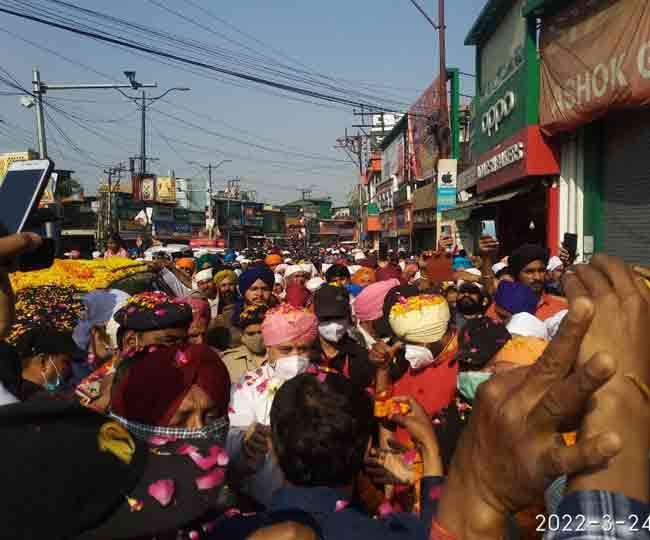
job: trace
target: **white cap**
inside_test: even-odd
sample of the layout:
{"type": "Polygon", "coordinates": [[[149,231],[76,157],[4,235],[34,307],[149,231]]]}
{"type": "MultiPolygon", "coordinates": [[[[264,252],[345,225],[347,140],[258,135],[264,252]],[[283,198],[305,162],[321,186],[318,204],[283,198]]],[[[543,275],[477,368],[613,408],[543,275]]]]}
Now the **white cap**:
{"type": "Polygon", "coordinates": [[[297,273],[301,273],[305,272],[301,265],[291,265],[286,268],[284,275],[285,279],[288,278],[292,275],[297,273]]]}
{"type": "Polygon", "coordinates": [[[469,268],[467,269],[463,269],[463,272],[465,272],[469,274],[475,275],[479,277],[483,275],[482,274],[480,270],[476,268],[469,268]]]}
{"type": "Polygon", "coordinates": [[[551,257],[548,263],[547,268],[548,271],[554,271],[564,266],[563,263],[559,257],[555,256],[551,257]]]}
{"type": "Polygon", "coordinates": [[[514,315],[506,326],[507,330],[513,335],[531,337],[535,337],[543,339],[548,339],[548,333],[546,324],[532,314],[526,312],[522,312],[514,315]]]}
{"type": "Polygon", "coordinates": [[[506,263],[502,262],[498,262],[492,266],[492,271],[496,274],[508,266],[506,263]]]}
{"type": "Polygon", "coordinates": [[[364,260],[366,257],[364,253],[362,252],[357,252],[354,256],[354,260],[357,262],[364,260]]]}

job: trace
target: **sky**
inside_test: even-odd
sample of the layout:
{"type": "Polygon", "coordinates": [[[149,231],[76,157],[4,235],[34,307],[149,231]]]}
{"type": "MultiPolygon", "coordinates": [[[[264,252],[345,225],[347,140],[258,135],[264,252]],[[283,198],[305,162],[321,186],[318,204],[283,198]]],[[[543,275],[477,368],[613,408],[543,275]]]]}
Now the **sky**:
{"type": "MultiPolygon", "coordinates": [[[[0,66],[29,89],[32,67],[39,67],[43,82],[125,82],[123,70],[135,70],[137,81],[159,83],[148,95],[155,97],[171,87],[191,87],[188,92],[173,92],[152,106],[147,118],[147,155],[160,159],[149,164],[151,172],[194,178],[200,184],[206,173],[195,164],[231,160],[212,173],[215,189],[224,188],[227,178],[240,177],[242,189],[255,190],[263,202],[283,203],[300,198],[300,188],[312,187],[314,196],[331,196],[336,204],[344,204],[351,187],[358,181],[358,170],[336,146],[337,137],[357,132],[351,125],[360,123],[350,106],[299,102],[280,91],[247,83],[188,66],[172,66],[144,53],[132,51],[0,13],[0,66]]],[[[437,33],[408,0],[292,0],[114,0],[70,0],[72,3],[236,53],[241,62],[243,54],[255,59],[252,73],[266,77],[263,67],[273,67],[272,60],[335,78],[332,85],[370,93],[384,102],[412,103],[438,74],[437,33]]],[[[48,152],[59,168],[73,169],[89,195],[94,193],[103,176],[103,169],[139,154],[140,115],[135,105],[115,90],[69,90],[50,93],[47,124],[48,152]]],[[[463,45],[464,38],[486,0],[452,0],[447,2],[447,65],[474,74],[474,49],[463,45]]],[[[34,112],[20,105],[18,96],[3,95],[16,90],[0,85],[0,143],[0,152],[36,148],[34,112]]],[[[462,76],[462,93],[474,95],[474,79],[462,76]]],[[[434,20],[437,16],[437,1],[420,0],[434,20]]],[[[51,0],[24,0],[23,5],[51,5],[51,0]]],[[[11,0],[0,0],[0,7],[18,3],[11,0]]]]}

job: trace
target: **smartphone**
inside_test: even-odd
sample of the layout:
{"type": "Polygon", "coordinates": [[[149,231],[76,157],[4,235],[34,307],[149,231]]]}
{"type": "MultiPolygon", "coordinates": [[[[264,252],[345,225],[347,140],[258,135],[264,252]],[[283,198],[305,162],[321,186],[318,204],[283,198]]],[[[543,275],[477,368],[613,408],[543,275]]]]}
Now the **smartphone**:
{"type": "Polygon", "coordinates": [[[7,234],[14,234],[22,231],[30,215],[37,206],[47,185],[54,166],[52,160],[46,159],[44,160],[18,161],[11,164],[0,187],[0,222],[7,234]]]}
{"type": "MultiPolygon", "coordinates": [[[[0,236],[21,232],[36,209],[41,198],[48,184],[54,165],[50,159],[44,160],[18,161],[11,164],[0,187],[0,236]]],[[[51,266],[55,255],[55,244],[53,240],[44,238],[41,246],[35,251],[22,255],[19,262],[18,269],[22,271],[29,271],[47,268],[51,266]]]]}
{"type": "Polygon", "coordinates": [[[570,254],[571,258],[574,258],[577,252],[577,248],[578,238],[577,234],[571,233],[564,233],[563,246],[570,254]]]}

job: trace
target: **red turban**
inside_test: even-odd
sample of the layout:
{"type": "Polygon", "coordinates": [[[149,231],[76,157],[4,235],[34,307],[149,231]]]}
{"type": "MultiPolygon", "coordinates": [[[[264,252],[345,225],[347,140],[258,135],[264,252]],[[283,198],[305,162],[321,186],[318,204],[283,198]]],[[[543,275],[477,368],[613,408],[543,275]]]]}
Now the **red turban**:
{"type": "Polygon", "coordinates": [[[216,352],[204,345],[193,345],[182,347],[150,347],[139,353],[132,359],[125,360],[129,365],[124,375],[114,388],[110,409],[116,414],[130,421],[166,428],[193,385],[198,385],[216,404],[215,411],[218,416],[227,415],[230,390],[230,380],[228,371],[216,352]]]}

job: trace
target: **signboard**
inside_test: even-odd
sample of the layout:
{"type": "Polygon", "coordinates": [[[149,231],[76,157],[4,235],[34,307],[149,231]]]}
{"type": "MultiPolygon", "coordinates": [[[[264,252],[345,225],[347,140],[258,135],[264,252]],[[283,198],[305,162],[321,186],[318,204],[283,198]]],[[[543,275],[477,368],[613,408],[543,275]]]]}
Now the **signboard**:
{"type": "Polygon", "coordinates": [[[432,178],[435,174],[436,164],[440,150],[431,128],[432,116],[438,115],[438,122],[445,127],[449,125],[448,111],[444,111],[440,117],[440,83],[436,78],[409,110],[410,115],[408,121],[409,146],[412,150],[411,166],[416,179],[421,180],[432,178]]]}
{"type": "Polygon", "coordinates": [[[174,233],[178,235],[191,235],[192,231],[192,227],[190,223],[175,223],[174,226],[174,233]]]}
{"type": "Polygon", "coordinates": [[[459,174],[457,178],[457,189],[459,192],[467,190],[475,186],[478,182],[477,167],[473,164],[459,174]]]}
{"type": "Polygon", "coordinates": [[[140,196],[141,200],[146,201],[155,201],[155,178],[142,178],[140,185],[140,196]]]}
{"type": "Polygon", "coordinates": [[[156,180],[156,198],[157,202],[175,204],[176,202],[176,181],[175,177],[163,176],[158,176],[156,180]]]}
{"type": "Polygon", "coordinates": [[[139,232],[145,232],[145,226],[135,221],[127,220],[119,220],[119,228],[120,232],[124,231],[139,232]]]}
{"type": "Polygon", "coordinates": [[[494,149],[480,157],[476,166],[478,179],[478,193],[484,193],[504,186],[528,176],[546,176],[559,174],[559,160],[557,152],[548,144],[538,125],[527,127],[504,141],[494,149]]]}
{"type": "Polygon", "coordinates": [[[567,8],[546,20],[540,37],[541,67],[540,122],[545,132],[552,133],[570,130],[593,121],[613,109],[630,108],[639,108],[650,104],[650,11],[647,0],[576,0],[567,8]]]}
{"type": "Polygon", "coordinates": [[[447,210],[456,206],[457,177],[457,168],[458,162],[454,159],[439,159],[438,164],[437,202],[437,212],[441,212],[447,210]]]}
{"type": "Polygon", "coordinates": [[[382,153],[382,181],[390,180],[392,177],[400,179],[400,182],[404,175],[404,143],[402,134],[399,134],[382,153]]]}

